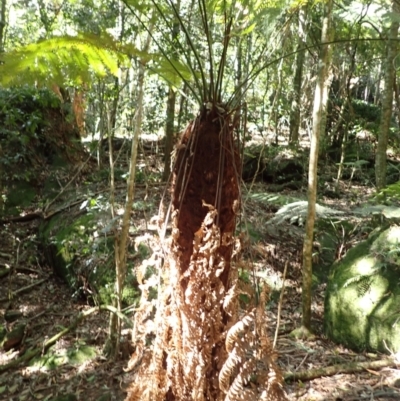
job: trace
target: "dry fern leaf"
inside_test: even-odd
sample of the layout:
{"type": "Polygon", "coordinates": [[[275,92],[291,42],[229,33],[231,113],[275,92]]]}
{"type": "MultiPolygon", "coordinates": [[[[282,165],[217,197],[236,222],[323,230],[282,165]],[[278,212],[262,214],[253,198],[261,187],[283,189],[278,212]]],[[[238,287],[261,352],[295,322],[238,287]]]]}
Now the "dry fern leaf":
{"type": "Polygon", "coordinates": [[[226,348],[228,352],[231,352],[235,344],[235,342],[239,342],[239,338],[240,334],[244,332],[244,331],[254,320],[255,315],[255,311],[253,310],[242,318],[242,319],[229,329],[226,340],[226,348]]]}

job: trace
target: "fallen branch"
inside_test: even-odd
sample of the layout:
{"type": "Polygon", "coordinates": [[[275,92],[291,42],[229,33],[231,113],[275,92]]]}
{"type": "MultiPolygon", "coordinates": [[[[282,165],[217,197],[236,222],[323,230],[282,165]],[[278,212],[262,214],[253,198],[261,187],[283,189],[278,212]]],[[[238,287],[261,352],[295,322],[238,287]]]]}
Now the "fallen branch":
{"type": "Polygon", "coordinates": [[[43,217],[43,214],[40,212],[34,212],[21,216],[16,216],[3,219],[0,219],[0,223],[3,224],[20,222],[24,222],[31,221],[35,219],[39,219],[43,217]]]}
{"type": "Polygon", "coordinates": [[[286,261],[283,274],[282,280],[282,284],[280,296],[278,306],[277,316],[277,320],[275,334],[273,342],[273,349],[275,349],[277,343],[279,330],[281,317],[281,310],[283,302],[284,292],[285,288],[286,272],[287,274],[288,261],[286,261]]]}
{"type": "MultiPolygon", "coordinates": [[[[12,270],[22,273],[29,274],[34,274],[38,275],[40,272],[36,270],[30,268],[24,267],[19,267],[12,269],[8,267],[5,269],[0,270],[0,279],[10,274],[12,270]]],[[[2,266],[1,262],[0,265],[1,266],[2,266]]]]}
{"type": "MultiPolygon", "coordinates": [[[[82,198],[62,206],[60,208],[47,213],[48,207],[46,207],[46,212],[34,212],[21,216],[17,216],[11,217],[4,219],[0,219],[0,224],[15,223],[25,222],[30,221],[35,219],[39,219],[48,220],[57,214],[81,203],[86,199],[82,198]]],[[[53,203],[54,199],[48,206],[53,203]]]]}
{"type": "Polygon", "coordinates": [[[340,364],[326,367],[320,368],[304,371],[294,372],[295,373],[289,372],[285,373],[284,376],[285,381],[290,381],[299,380],[303,381],[310,380],[324,376],[332,376],[336,374],[345,373],[354,373],[361,372],[368,369],[378,369],[386,367],[396,366],[398,364],[395,360],[391,358],[379,360],[378,361],[356,362],[352,362],[344,364],[340,364]]]}
{"type": "Polygon", "coordinates": [[[10,296],[2,298],[0,298],[0,302],[4,302],[8,301],[16,296],[29,290],[36,286],[41,284],[48,280],[48,278],[47,278],[40,280],[22,288],[11,293],[10,296]]]}
{"type": "Polygon", "coordinates": [[[8,370],[9,369],[14,368],[21,364],[21,363],[30,361],[31,359],[40,354],[44,354],[47,349],[56,343],[59,339],[73,330],[76,329],[80,322],[93,313],[97,311],[103,310],[107,310],[117,315],[131,326],[132,326],[132,322],[126,316],[119,312],[113,306],[107,305],[101,305],[82,312],[78,314],[78,315],[71,325],[55,335],[51,338],[43,343],[40,348],[28,349],[23,355],[16,359],[4,365],[0,366],[0,374],[8,370]]]}

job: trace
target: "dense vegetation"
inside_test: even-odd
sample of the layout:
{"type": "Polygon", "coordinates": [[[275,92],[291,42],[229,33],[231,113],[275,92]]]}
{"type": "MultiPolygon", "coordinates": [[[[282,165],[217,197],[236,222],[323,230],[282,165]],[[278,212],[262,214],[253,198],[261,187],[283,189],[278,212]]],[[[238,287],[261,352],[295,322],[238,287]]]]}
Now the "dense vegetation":
{"type": "MultiPolygon", "coordinates": [[[[0,0],[0,219],[6,252],[0,254],[0,278],[8,277],[5,311],[12,310],[11,323],[0,327],[0,341],[5,352],[25,346],[27,324],[12,307],[19,293],[18,273],[21,269],[20,250],[24,263],[47,267],[65,284],[71,306],[83,302],[87,307],[63,333],[44,342],[43,352],[98,310],[110,313],[106,339],[100,345],[105,356],[116,361],[129,357],[128,369],[135,373],[126,389],[129,400],[188,400],[287,399],[279,365],[274,358],[288,264],[298,268],[292,290],[301,292],[301,313],[290,333],[293,338],[306,341],[323,334],[358,351],[398,352],[397,291],[391,286],[398,277],[398,212],[400,197],[400,102],[397,71],[400,4],[396,2],[332,1],[317,2],[184,0],[73,0],[0,0]],[[289,252],[277,258],[274,273],[261,266],[271,257],[260,251],[263,241],[274,241],[289,252]],[[265,323],[271,302],[279,303],[275,340],[265,323]],[[326,286],[325,314],[316,325],[315,295],[326,286]],[[348,327],[364,313],[368,321],[357,321],[358,332],[348,327]],[[364,308],[367,299],[379,307],[364,308]]],[[[3,364],[2,372],[39,356],[39,348],[30,345],[26,353],[3,364]]]]}

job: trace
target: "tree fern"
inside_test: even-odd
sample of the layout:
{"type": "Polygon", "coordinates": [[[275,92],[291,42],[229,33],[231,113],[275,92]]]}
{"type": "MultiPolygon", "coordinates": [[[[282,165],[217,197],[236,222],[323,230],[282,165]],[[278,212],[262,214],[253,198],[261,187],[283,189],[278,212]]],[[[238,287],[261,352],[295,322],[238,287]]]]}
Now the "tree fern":
{"type": "MultiPolygon", "coordinates": [[[[287,26],[286,9],[290,5],[284,0],[276,0],[267,2],[244,0],[231,1],[221,0],[197,0],[192,3],[191,9],[186,10],[185,18],[178,11],[173,0],[168,0],[164,3],[151,0],[160,20],[166,29],[172,33],[174,21],[178,20],[182,34],[180,38],[172,40],[172,36],[160,29],[161,35],[151,35],[154,41],[162,55],[163,61],[158,60],[160,67],[150,68],[174,85],[182,79],[200,106],[206,103],[227,103],[227,110],[237,108],[238,96],[233,89],[232,76],[225,73],[225,68],[228,64],[233,64],[235,56],[229,52],[231,39],[235,37],[243,37],[252,33],[257,26],[263,32],[262,39],[263,45],[255,49],[258,57],[254,60],[247,76],[238,89],[241,95],[247,90],[249,86],[264,68],[268,59],[275,50],[280,48],[277,38],[283,29],[287,26]],[[174,54],[179,54],[179,63],[169,55],[174,48],[174,54]],[[191,24],[192,17],[201,23],[191,24]],[[265,34],[273,40],[265,40],[265,34]],[[283,18],[275,18],[283,14],[283,18]],[[202,43],[204,48],[198,45],[202,43]]],[[[140,3],[136,0],[123,0],[145,30],[149,23],[140,3]]]]}

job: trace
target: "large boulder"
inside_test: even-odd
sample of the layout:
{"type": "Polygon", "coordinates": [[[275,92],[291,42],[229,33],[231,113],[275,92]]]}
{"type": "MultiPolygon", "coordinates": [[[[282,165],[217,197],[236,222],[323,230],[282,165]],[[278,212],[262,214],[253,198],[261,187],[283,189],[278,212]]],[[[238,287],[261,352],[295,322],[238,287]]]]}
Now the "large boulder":
{"type": "Polygon", "coordinates": [[[349,251],[343,260],[333,265],[327,287],[325,301],[324,327],[327,335],[334,341],[356,350],[366,350],[388,352],[400,352],[400,226],[393,225],[388,228],[375,231],[368,238],[349,251]]]}

